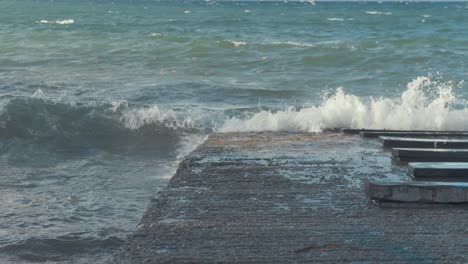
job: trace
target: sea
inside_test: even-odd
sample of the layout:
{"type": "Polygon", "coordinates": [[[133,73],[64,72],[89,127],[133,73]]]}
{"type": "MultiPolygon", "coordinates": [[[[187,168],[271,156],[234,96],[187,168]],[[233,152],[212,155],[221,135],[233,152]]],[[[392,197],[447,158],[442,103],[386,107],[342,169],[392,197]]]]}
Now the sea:
{"type": "Polygon", "coordinates": [[[468,2],[378,2],[250,1],[38,0],[0,0],[0,263],[106,263],[137,225],[149,202],[168,182],[182,159],[206,139],[210,133],[281,131],[319,133],[326,129],[351,128],[468,130],[467,89],[465,83],[468,73],[468,2]]]}

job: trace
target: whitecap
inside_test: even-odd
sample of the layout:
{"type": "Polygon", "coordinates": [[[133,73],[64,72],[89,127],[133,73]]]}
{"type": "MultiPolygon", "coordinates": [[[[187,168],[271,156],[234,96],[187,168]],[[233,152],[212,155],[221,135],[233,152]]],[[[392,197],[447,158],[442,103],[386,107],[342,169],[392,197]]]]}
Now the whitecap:
{"type": "Polygon", "coordinates": [[[241,41],[233,41],[229,40],[228,42],[235,46],[235,47],[239,47],[247,45],[247,42],[241,41]]]}
{"type": "Polygon", "coordinates": [[[355,19],[353,18],[348,18],[344,19],[346,18],[342,18],[330,17],[332,18],[327,18],[328,21],[352,21],[355,19]]]}
{"type": "Polygon", "coordinates": [[[390,12],[372,11],[367,11],[364,13],[371,15],[392,15],[392,13],[390,12]]]}
{"type": "Polygon", "coordinates": [[[65,25],[69,24],[73,24],[76,22],[72,19],[67,19],[65,20],[57,20],[56,23],[58,24],[65,25]]]}
{"type": "Polygon", "coordinates": [[[145,125],[158,123],[162,123],[171,128],[181,128],[190,126],[184,122],[178,119],[174,111],[170,110],[163,110],[156,106],[135,109],[131,109],[127,111],[122,115],[121,120],[125,127],[132,129],[137,129],[145,125]]]}
{"type": "Polygon", "coordinates": [[[269,111],[263,110],[245,118],[233,117],[225,121],[223,126],[218,131],[223,132],[266,131],[290,131],[319,132],[327,128],[352,128],[426,130],[468,130],[468,108],[460,109],[453,109],[449,106],[456,102],[451,83],[439,84],[433,82],[427,77],[418,77],[407,85],[407,90],[403,92],[399,98],[394,99],[386,98],[370,99],[369,102],[354,95],[346,94],[342,88],[338,88],[333,95],[324,99],[321,105],[301,108],[290,107],[280,111],[269,111]],[[431,89],[436,89],[435,94],[430,94],[431,89]]]}
{"type": "Polygon", "coordinates": [[[32,97],[39,97],[43,96],[43,91],[41,89],[37,89],[33,94],[32,97]]]}
{"type": "Polygon", "coordinates": [[[345,92],[344,88],[337,88],[333,94],[324,96],[322,102],[317,105],[299,108],[294,106],[272,110],[258,110],[233,116],[226,113],[225,109],[233,109],[229,106],[216,109],[197,108],[177,109],[155,105],[135,108],[129,106],[126,101],[113,101],[108,110],[120,115],[120,121],[127,129],[138,129],[143,126],[156,124],[176,130],[184,129],[209,132],[246,132],[269,131],[319,132],[329,128],[399,129],[416,130],[468,130],[468,108],[461,108],[466,103],[458,100],[452,91],[453,87],[461,87],[464,83],[440,83],[432,80],[428,77],[418,77],[408,84],[406,90],[397,98],[363,98],[345,92]]]}
{"type": "Polygon", "coordinates": [[[72,19],[66,19],[64,20],[54,20],[56,21],[50,20],[41,20],[37,21],[37,23],[44,24],[53,24],[66,25],[73,24],[76,22],[72,19]]]}
{"type": "Polygon", "coordinates": [[[341,18],[337,18],[333,17],[331,18],[327,18],[328,21],[343,21],[346,19],[341,18]]]}

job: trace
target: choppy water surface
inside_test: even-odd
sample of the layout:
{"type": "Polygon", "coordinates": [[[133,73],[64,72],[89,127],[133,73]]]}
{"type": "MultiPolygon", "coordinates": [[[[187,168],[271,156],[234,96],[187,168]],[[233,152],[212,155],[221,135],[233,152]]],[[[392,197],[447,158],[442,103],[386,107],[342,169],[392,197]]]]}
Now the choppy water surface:
{"type": "Polygon", "coordinates": [[[465,86],[468,45],[468,3],[384,3],[234,2],[62,1],[24,1],[0,0],[0,201],[0,262],[98,263],[107,260],[138,222],[151,196],[164,186],[177,167],[177,162],[212,132],[281,130],[318,132],[324,128],[351,127],[415,129],[468,130],[467,92],[465,86]]]}

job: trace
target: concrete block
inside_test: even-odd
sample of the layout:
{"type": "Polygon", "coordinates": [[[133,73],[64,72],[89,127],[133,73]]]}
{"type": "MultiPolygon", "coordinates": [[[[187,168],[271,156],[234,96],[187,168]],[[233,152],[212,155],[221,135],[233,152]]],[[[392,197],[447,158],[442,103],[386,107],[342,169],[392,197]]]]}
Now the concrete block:
{"type": "Polygon", "coordinates": [[[444,182],[373,182],[368,184],[368,190],[369,198],[381,202],[399,202],[422,203],[468,203],[468,183],[452,182],[454,183],[444,182]]]}
{"type": "Polygon", "coordinates": [[[468,179],[468,163],[460,162],[413,162],[408,164],[408,169],[411,174],[416,178],[453,178],[468,179]]]}
{"type": "Polygon", "coordinates": [[[452,137],[461,138],[468,138],[468,132],[463,132],[441,131],[387,131],[362,131],[359,133],[362,137],[371,138],[376,138],[380,136],[401,137],[407,137],[428,138],[454,138],[452,137]]]}
{"type": "MultiPolygon", "coordinates": [[[[373,132],[377,133],[390,132],[409,132],[411,131],[405,130],[396,130],[378,129],[341,129],[342,133],[347,134],[359,134],[363,132],[373,132]]],[[[426,132],[423,130],[412,130],[411,132],[426,132]]]]}
{"type": "Polygon", "coordinates": [[[379,140],[383,145],[384,147],[389,148],[434,148],[457,149],[468,149],[468,139],[446,139],[424,138],[416,138],[394,137],[390,137],[380,136],[379,140]]]}
{"type": "Polygon", "coordinates": [[[401,162],[457,162],[468,162],[468,149],[443,149],[421,148],[392,148],[392,157],[401,162]]]}
{"type": "Polygon", "coordinates": [[[341,129],[342,133],[347,134],[359,134],[365,137],[373,137],[375,138],[379,136],[403,136],[408,137],[406,136],[419,137],[429,137],[433,136],[440,137],[444,136],[449,137],[468,137],[468,131],[442,131],[420,130],[402,130],[380,129],[341,129]]]}

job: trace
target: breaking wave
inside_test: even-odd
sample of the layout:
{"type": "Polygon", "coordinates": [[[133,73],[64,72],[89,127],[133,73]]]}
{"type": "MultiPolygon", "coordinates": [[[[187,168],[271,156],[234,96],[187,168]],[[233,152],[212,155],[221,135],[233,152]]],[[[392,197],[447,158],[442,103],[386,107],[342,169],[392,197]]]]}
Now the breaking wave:
{"type": "Polygon", "coordinates": [[[301,108],[290,107],[284,110],[274,111],[261,111],[243,119],[235,117],[226,121],[220,131],[225,132],[258,131],[293,131],[318,132],[330,128],[353,128],[386,129],[451,130],[468,130],[468,108],[457,109],[454,105],[457,101],[450,82],[441,84],[433,81],[426,77],[419,77],[408,84],[407,89],[400,97],[395,99],[383,98],[365,100],[354,95],[346,94],[342,88],[338,88],[334,94],[325,98],[321,105],[301,108]]]}
{"type": "Polygon", "coordinates": [[[180,141],[184,133],[190,133],[193,129],[189,116],[181,116],[171,110],[162,110],[156,106],[150,107],[142,107],[130,106],[125,102],[90,102],[86,103],[66,102],[34,97],[10,97],[0,99],[0,139],[9,140],[19,139],[32,143],[48,143],[60,148],[99,148],[111,150],[147,149],[155,149],[162,153],[173,150],[180,141]]]}
{"type": "Polygon", "coordinates": [[[233,45],[235,46],[233,47],[239,47],[247,45],[247,43],[243,41],[233,41],[229,40],[228,42],[233,45]]]}
{"type": "Polygon", "coordinates": [[[324,95],[322,103],[316,106],[276,108],[212,109],[199,107],[173,108],[154,105],[146,106],[132,105],[125,101],[108,101],[83,103],[58,101],[45,98],[40,91],[32,97],[4,97],[0,99],[0,139],[22,139],[34,143],[49,142],[59,146],[113,149],[150,149],[156,147],[161,152],[173,150],[188,135],[205,135],[212,132],[243,132],[266,131],[317,132],[327,129],[346,128],[394,129],[443,130],[468,130],[468,108],[454,95],[452,83],[438,83],[427,77],[418,77],[407,85],[407,89],[398,98],[362,98],[345,92],[343,88],[338,88],[332,95],[324,95]]]}

